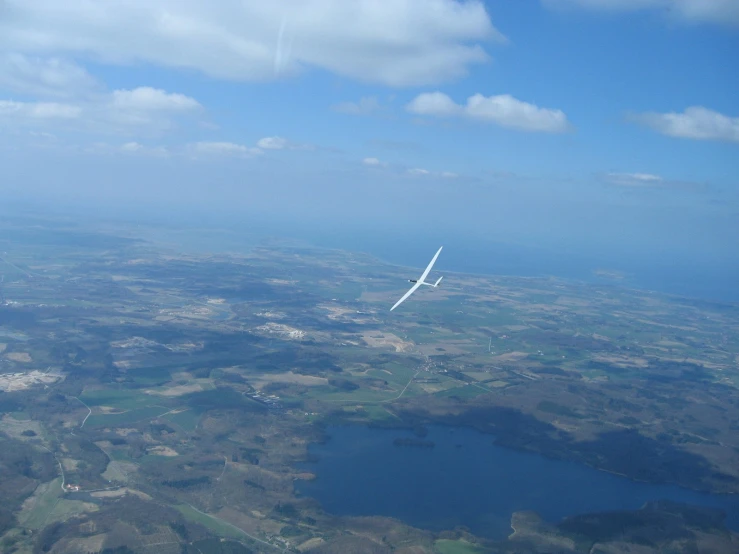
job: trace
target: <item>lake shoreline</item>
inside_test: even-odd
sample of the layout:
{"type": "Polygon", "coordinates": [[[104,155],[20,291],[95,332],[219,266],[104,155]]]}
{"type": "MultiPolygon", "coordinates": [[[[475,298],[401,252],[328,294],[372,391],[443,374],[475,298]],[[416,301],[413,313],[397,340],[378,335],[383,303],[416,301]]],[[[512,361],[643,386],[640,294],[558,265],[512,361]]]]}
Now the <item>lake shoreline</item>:
{"type": "MultiPolygon", "coordinates": [[[[698,508],[719,508],[724,514],[724,523],[730,529],[739,531],[739,500],[736,495],[706,493],[675,485],[634,480],[619,474],[577,462],[548,457],[534,452],[510,448],[496,444],[490,433],[484,433],[469,427],[434,424],[429,426],[429,441],[434,442],[435,448],[398,448],[395,439],[416,441],[413,425],[373,426],[350,423],[323,428],[324,438],[319,442],[308,444],[306,461],[299,465],[317,475],[310,483],[300,483],[296,488],[300,495],[318,500],[325,512],[343,516],[383,516],[397,519],[408,525],[436,532],[462,527],[483,538],[501,541],[506,535],[501,534],[504,520],[508,530],[514,512],[533,511],[545,521],[555,524],[564,518],[611,512],[615,510],[637,510],[652,502],[667,500],[698,508]],[[398,461],[404,459],[413,461],[407,467],[438,476],[447,471],[453,476],[452,468],[471,477],[458,483],[460,491],[489,486],[491,491],[498,485],[493,481],[472,485],[469,479],[485,479],[485,471],[474,467],[468,468],[465,461],[482,453],[496,453],[509,460],[502,465],[509,480],[524,485],[524,493],[509,490],[509,501],[501,502],[492,512],[484,497],[475,498],[477,509],[467,513],[474,521],[463,521],[464,516],[452,526],[434,525],[432,520],[452,522],[459,514],[402,514],[403,510],[388,504],[381,499],[359,506],[345,499],[369,494],[377,496],[376,491],[366,491],[361,485],[358,491],[351,491],[353,475],[344,468],[354,468],[364,481],[379,479],[377,486],[381,488],[393,480],[374,473],[390,464],[402,470],[406,465],[398,461]],[[555,510],[541,499],[566,497],[573,489],[564,488],[547,495],[542,492],[548,486],[558,487],[557,483],[570,480],[576,486],[582,473],[592,485],[591,490],[603,489],[613,496],[611,504],[581,495],[582,510],[570,502],[571,509],[555,510]],[[454,460],[464,466],[464,472],[453,462],[434,468],[424,468],[439,451],[446,452],[443,457],[448,460],[450,450],[462,454],[454,460]],[[479,521],[481,514],[494,518],[496,531],[492,536],[479,521]],[[325,466],[332,456],[340,459],[344,469],[332,466],[326,471],[325,466]],[[528,496],[532,505],[522,505],[515,510],[516,498],[528,496]],[[532,477],[550,473],[551,480],[538,478],[535,485],[526,482],[532,477]],[[341,486],[333,490],[336,473],[345,473],[341,480],[341,486]],[[623,497],[622,488],[634,492],[634,499],[623,497]],[[567,476],[561,479],[557,472],[564,468],[567,476]],[[736,515],[730,519],[730,510],[736,510],[736,515]]],[[[403,487],[388,486],[388,494],[396,496],[399,505],[407,501],[403,487]]],[[[449,498],[432,499],[429,503],[439,505],[450,504],[449,498]]],[[[414,490],[417,494],[426,486],[422,484],[414,490]]],[[[440,493],[455,495],[449,489],[440,493]]],[[[490,462],[496,464],[494,455],[490,462]]]]}

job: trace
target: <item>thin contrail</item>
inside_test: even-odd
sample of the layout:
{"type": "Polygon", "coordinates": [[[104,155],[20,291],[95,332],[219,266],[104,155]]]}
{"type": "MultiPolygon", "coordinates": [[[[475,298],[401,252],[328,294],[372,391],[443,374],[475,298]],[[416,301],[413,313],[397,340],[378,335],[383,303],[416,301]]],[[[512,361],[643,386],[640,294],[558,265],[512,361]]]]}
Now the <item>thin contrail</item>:
{"type": "Polygon", "coordinates": [[[274,65],[274,72],[276,76],[280,74],[283,64],[283,54],[282,50],[284,33],[287,21],[287,17],[283,16],[280,26],[278,34],[277,46],[275,54],[274,65]]]}

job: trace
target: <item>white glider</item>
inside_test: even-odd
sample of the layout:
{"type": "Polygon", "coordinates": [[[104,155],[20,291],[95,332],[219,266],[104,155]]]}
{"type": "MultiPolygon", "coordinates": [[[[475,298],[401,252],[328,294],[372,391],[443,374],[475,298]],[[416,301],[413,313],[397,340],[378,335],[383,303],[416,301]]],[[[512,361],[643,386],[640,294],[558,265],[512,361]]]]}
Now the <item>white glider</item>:
{"type": "Polygon", "coordinates": [[[401,298],[396,303],[389,311],[393,310],[405,300],[422,285],[437,287],[443,278],[442,276],[434,283],[428,283],[424,281],[439,255],[443,247],[440,247],[429,264],[428,265],[422,275],[418,280],[413,280],[409,279],[409,282],[414,283],[410,290],[401,298]]]}

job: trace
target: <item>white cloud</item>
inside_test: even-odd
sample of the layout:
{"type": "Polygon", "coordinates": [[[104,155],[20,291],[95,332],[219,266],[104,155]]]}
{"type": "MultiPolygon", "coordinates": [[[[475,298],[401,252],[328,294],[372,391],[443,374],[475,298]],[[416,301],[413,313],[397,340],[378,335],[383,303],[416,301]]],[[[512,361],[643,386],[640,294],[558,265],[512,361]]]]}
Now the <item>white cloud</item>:
{"type": "Polygon", "coordinates": [[[261,154],[264,152],[259,148],[228,142],[198,142],[190,145],[189,150],[194,154],[217,155],[246,158],[253,157],[261,154]]]}
{"type": "Polygon", "coordinates": [[[407,106],[407,110],[413,113],[421,115],[447,116],[456,115],[460,115],[464,113],[464,107],[455,103],[450,97],[443,93],[439,92],[433,92],[429,93],[423,93],[414,98],[407,106]]]}
{"type": "Polygon", "coordinates": [[[201,105],[194,99],[178,93],[168,93],[160,89],[156,89],[149,87],[139,87],[132,90],[116,90],[112,92],[112,98],[111,103],[113,107],[122,110],[145,111],[155,110],[156,111],[186,111],[201,108],[201,105]]]}
{"type": "Polygon", "coordinates": [[[332,107],[333,110],[341,113],[353,115],[370,115],[377,112],[381,109],[380,103],[376,97],[372,96],[370,97],[363,97],[357,102],[343,102],[332,107]]]}
{"type": "Polygon", "coordinates": [[[647,187],[664,186],[664,180],[661,176],[644,173],[609,173],[605,175],[605,179],[611,184],[628,187],[647,187]]]}
{"type": "Polygon", "coordinates": [[[257,144],[258,148],[279,150],[287,148],[289,145],[288,141],[284,137],[275,136],[273,137],[266,137],[258,140],[257,144]]]}
{"type": "Polygon", "coordinates": [[[521,101],[509,95],[502,95],[485,97],[481,94],[475,94],[467,99],[466,105],[457,104],[446,94],[439,92],[418,94],[406,107],[408,111],[415,114],[441,117],[460,116],[479,121],[493,123],[503,127],[534,132],[560,133],[568,131],[571,127],[563,111],[556,109],[541,108],[533,104],[521,101]]]}
{"type": "Polygon", "coordinates": [[[688,107],[683,113],[645,113],[628,116],[631,120],[647,126],[656,131],[667,136],[700,140],[711,140],[739,142],[739,117],[730,117],[701,106],[688,107]]]}
{"type": "Polygon", "coordinates": [[[424,168],[414,167],[409,168],[408,166],[401,164],[393,164],[386,162],[374,157],[367,157],[362,160],[363,165],[374,168],[382,168],[392,174],[401,175],[419,178],[448,179],[453,179],[460,176],[454,172],[446,171],[436,172],[424,168]]]}
{"type": "Polygon", "coordinates": [[[68,98],[82,95],[96,89],[99,85],[94,78],[88,74],[86,70],[74,63],[58,58],[44,58],[24,56],[18,53],[0,53],[0,90],[43,97],[57,97],[68,98]]]}
{"type": "Polygon", "coordinates": [[[174,124],[173,115],[198,111],[201,106],[197,101],[181,94],[168,93],[162,90],[145,87],[141,87],[131,90],[116,90],[111,93],[97,94],[84,99],[64,103],[52,102],[21,102],[10,100],[0,100],[0,118],[8,119],[14,124],[22,126],[30,124],[37,126],[41,124],[73,130],[108,133],[158,133],[171,128],[174,124]]]}
{"type": "Polygon", "coordinates": [[[488,57],[481,44],[492,39],[503,43],[506,39],[493,25],[482,0],[402,0],[384,1],[314,0],[222,0],[215,2],[192,0],[160,0],[156,2],[133,2],[129,0],[107,0],[104,8],[83,0],[5,0],[2,5],[3,14],[0,18],[0,50],[39,54],[82,56],[105,63],[126,64],[141,62],[163,66],[194,69],[214,77],[238,80],[268,80],[313,67],[361,81],[396,86],[415,86],[436,84],[465,76],[471,65],[487,62],[488,57]]]}
{"type": "Polygon", "coordinates": [[[658,175],[638,172],[634,173],[622,173],[612,172],[601,175],[601,180],[610,185],[614,185],[619,187],[635,189],[651,189],[678,190],[696,192],[706,191],[709,187],[709,184],[680,180],[670,180],[658,175]]]}
{"type": "Polygon", "coordinates": [[[406,171],[407,175],[422,177],[438,178],[447,179],[454,179],[460,176],[455,173],[447,171],[437,172],[421,168],[413,168],[406,171]]]}
{"type": "Polygon", "coordinates": [[[553,8],[576,7],[607,12],[625,12],[643,10],[662,10],[669,17],[695,23],[712,23],[728,25],[739,25],[739,2],[735,0],[542,0],[543,4],[553,8]]]}
{"type": "Polygon", "coordinates": [[[73,105],[50,102],[20,102],[4,100],[0,100],[0,118],[5,117],[9,118],[38,120],[61,119],[75,119],[79,117],[82,112],[81,108],[73,105]]]}
{"type": "Polygon", "coordinates": [[[142,150],[144,146],[136,142],[129,142],[127,143],[126,143],[121,146],[121,150],[125,152],[134,152],[142,150]]]}
{"type": "Polygon", "coordinates": [[[29,131],[29,135],[35,137],[42,138],[46,140],[50,140],[53,141],[57,139],[56,135],[46,132],[29,131]]]}
{"type": "MultiPolygon", "coordinates": [[[[198,159],[202,160],[224,158],[237,158],[248,159],[257,157],[265,154],[265,150],[257,146],[226,141],[202,141],[189,143],[179,147],[169,148],[162,146],[147,146],[137,141],[129,141],[119,145],[115,145],[105,142],[98,141],[82,147],[82,151],[92,154],[102,154],[109,155],[116,154],[137,155],[161,157],[177,157],[181,156],[192,159],[198,159]]],[[[71,147],[80,148],[75,146],[71,147]]]]}
{"type": "Polygon", "coordinates": [[[71,144],[64,145],[66,148],[73,151],[81,151],[88,154],[99,155],[119,155],[121,154],[133,156],[144,156],[161,158],[170,156],[171,152],[165,146],[158,146],[150,147],[135,141],[131,141],[118,145],[112,144],[105,142],[98,141],[82,146],[71,144]]]}
{"type": "Polygon", "coordinates": [[[314,146],[307,144],[302,144],[294,143],[280,136],[274,136],[270,137],[266,137],[262,138],[257,141],[257,147],[267,150],[315,150],[314,146]]]}

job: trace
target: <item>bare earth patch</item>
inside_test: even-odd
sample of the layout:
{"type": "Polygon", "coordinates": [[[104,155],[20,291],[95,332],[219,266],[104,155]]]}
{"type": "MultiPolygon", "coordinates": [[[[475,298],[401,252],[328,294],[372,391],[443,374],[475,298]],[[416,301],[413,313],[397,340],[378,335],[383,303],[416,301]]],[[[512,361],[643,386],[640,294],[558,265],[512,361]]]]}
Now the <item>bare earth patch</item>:
{"type": "Polygon", "coordinates": [[[373,331],[362,332],[361,337],[367,345],[373,348],[385,348],[389,347],[394,348],[396,352],[405,352],[411,350],[414,345],[410,342],[404,341],[399,337],[392,333],[385,333],[373,330],[373,331]]]}
{"type": "Polygon", "coordinates": [[[23,362],[27,363],[33,361],[29,353],[21,352],[12,352],[7,354],[6,353],[6,358],[17,362],[23,362]]]}
{"type": "Polygon", "coordinates": [[[425,393],[431,394],[458,387],[460,383],[450,380],[438,383],[416,383],[425,393]]]}
{"type": "Polygon", "coordinates": [[[75,471],[80,463],[79,460],[77,460],[69,458],[62,458],[61,461],[63,466],[66,471],[75,471]]]}
{"type": "Polygon", "coordinates": [[[512,352],[496,356],[491,358],[491,360],[496,361],[502,362],[507,361],[517,361],[528,357],[528,353],[517,351],[512,352]]]}
{"type": "Polygon", "coordinates": [[[301,552],[305,552],[309,550],[313,549],[319,546],[325,542],[324,538],[319,537],[315,537],[306,541],[298,546],[297,549],[301,552]]]}
{"type": "Polygon", "coordinates": [[[145,500],[151,500],[151,497],[147,494],[137,490],[128,488],[127,487],[123,487],[115,490],[105,491],[99,491],[90,493],[91,496],[97,498],[103,498],[118,497],[123,496],[127,494],[131,494],[139,497],[145,500]]]}
{"type": "Polygon", "coordinates": [[[257,519],[234,509],[229,507],[226,507],[212,515],[240,529],[245,532],[256,535],[262,532],[277,535],[284,525],[269,519],[257,519]]]}
{"type": "Polygon", "coordinates": [[[83,538],[76,538],[71,541],[69,547],[73,549],[76,552],[99,552],[103,550],[103,548],[107,534],[103,533],[83,538]]]}
{"type": "Polygon", "coordinates": [[[97,406],[97,410],[103,415],[114,414],[124,413],[130,410],[121,410],[117,408],[109,406],[97,406]]]}
{"type": "Polygon", "coordinates": [[[275,335],[284,338],[299,340],[303,339],[306,335],[306,332],[296,328],[287,325],[269,322],[252,330],[260,334],[275,335]]]}
{"type": "Polygon", "coordinates": [[[612,356],[594,356],[593,361],[602,362],[612,364],[613,366],[625,368],[629,367],[632,368],[646,368],[649,364],[648,360],[641,358],[637,358],[626,356],[610,355],[612,356]]]}
{"type": "Polygon", "coordinates": [[[34,370],[26,373],[20,373],[4,374],[0,375],[0,389],[7,392],[27,389],[33,385],[46,384],[51,384],[60,380],[64,376],[54,373],[44,373],[38,370],[34,370]]]}
{"type": "Polygon", "coordinates": [[[126,436],[129,434],[138,432],[138,430],[133,428],[115,428],[115,433],[120,436],[126,436]]]}
{"type": "Polygon", "coordinates": [[[40,422],[32,420],[17,420],[9,415],[5,415],[0,420],[0,430],[10,436],[17,439],[27,441],[40,438],[43,436],[43,431],[40,422]],[[30,431],[36,432],[36,436],[32,437],[28,437],[22,434],[25,431],[30,431]]]}
{"type": "Polygon", "coordinates": [[[156,446],[148,449],[147,453],[154,455],[172,457],[180,455],[175,450],[169,447],[165,446],[156,446]]]}

